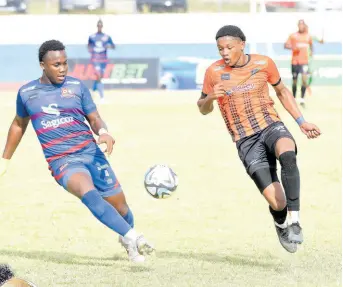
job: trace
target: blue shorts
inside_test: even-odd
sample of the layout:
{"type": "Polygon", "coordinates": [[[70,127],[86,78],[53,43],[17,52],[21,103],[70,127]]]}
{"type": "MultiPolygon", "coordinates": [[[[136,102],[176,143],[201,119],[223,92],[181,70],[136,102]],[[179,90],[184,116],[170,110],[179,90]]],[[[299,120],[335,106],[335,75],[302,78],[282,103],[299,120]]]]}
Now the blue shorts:
{"type": "Polygon", "coordinates": [[[103,76],[107,65],[106,61],[105,63],[101,62],[102,63],[93,63],[94,68],[97,74],[101,75],[101,77],[103,76]]]}
{"type": "Polygon", "coordinates": [[[121,187],[107,159],[103,156],[95,155],[79,155],[77,156],[67,156],[54,162],[50,164],[50,169],[55,180],[66,190],[68,181],[71,176],[76,173],[83,173],[88,174],[92,178],[94,186],[99,192],[102,197],[108,197],[116,194],[122,192],[121,187]]]}

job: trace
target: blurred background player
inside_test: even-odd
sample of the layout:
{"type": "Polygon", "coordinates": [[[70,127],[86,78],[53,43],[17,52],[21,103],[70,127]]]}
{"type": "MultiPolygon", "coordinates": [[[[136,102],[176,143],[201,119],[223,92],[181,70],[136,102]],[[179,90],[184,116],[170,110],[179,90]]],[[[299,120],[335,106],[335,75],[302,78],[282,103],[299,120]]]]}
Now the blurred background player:
{"type": "MultiPolygon", "coordinates": [[[[313,60],[313,50],[312,52],[309,46],[308,51],[309,63],[308,68],[308,72],[307,87],[306,91],[308,95],[312,95],[311,85],[313,80],[313,68],[312,64],[313,60]]],[[[316,37],[315,35],[311,35],[313,43],[314,42],[318,42],[316,43],[323,44],[324,42],[324,38],[322,34],[322,38],[316,37]]],[[[309,35],[309,28],[307,24],[305,24],[305,30],[309,35]]]]}
{"type": "Polygon", "coordinates": [[[284,46],[287,50],[288,49],[292,50],[292,54],[291,69],[293,81],[292,86],[292,90],[294,98],[296,98],[297,90],[298,75],[301,74],[302,78],[301,97],[298,102],[303,106],[305,105],[305,96],[308,80],[309,62],[309,58],[312,57],[313,48],[312,37],[308,34],[306,26],[304,20],[299,20],[298,25],[298,31],[290,35],[287,41],[284,46]]]}
{"type": "Polygon", "coordinates": [[[217,46],[222,59],[215,62],[206,70],[202,93],[197,103],[201,113],[205,115],[213,111],[213,102],[217,101],[228,130],[236,144],[239,156],[245,167],[247,172],[269,204],[270,213],[273,217],[278,237],[282,246],[289,252],[294,253],[297,249],[297,244],[303,243],[303,238],[299,215],[300,205],[300,178],[296,155],[297,151],[295,140],[279,117],[269,93],[268,83],[272,85],[281,103],[291,116],[295,119],[303,133],[309,138],[317,138],[320,134],[319,129],[313,124],[306,122],[298,108],[293,96],[283,83],[274,61],[268,57],[260,55],[246,54],[244,52],[246,38],[241,29],[235,26],[230,25],[220,28],[216,35],[217,46]],[[280,161],[282,186],[279,181],[276,170],[277,166],[276,159],[280,161]],[[290,211],[291,225],[287,223],[287,211],[290,211]]]}
{"type": "Polygon", "coordinates": [[[37,287],[34,284],[23,279],[15,277],[15,275],[13,271],[11,269],[9,265],[5,264],[0,264],[0,287],[37,287]]]}
{"type": "Polygon", "coordinates": [[[103,85],[102,80],[108,62],[107,49],[115,49],[115,46],[110,36],[102,32],[103,27],[103,23],[101,18],[97,23],[97,29],[98,29],[97,33],[90,35],[88,41],[88,50],[91,54],[91,61],[94,67],[96,74],[96,79],[93,85],[93,91],[98,91],[100,96],[100,103],[105,103],[104,94],[104,83],[103,85]]]}
{"type": "Polygon", "coordinates": [[[88,90],[80,80],[66,76],[68,71],[67,57],[64,44],[54,39],[43,43],[39,49],[39,60],[42,71],[41,78],[34,80],[20,88],[17,95],[17,104],[16,115],[9,129],[6,145],[0,163],[0,175],[5,174],[9,162],[17,148],[25,132],[30,120],[40,142],[46,159],[53,176],[58,184],[75,196],[84,204],[99,221],[120,235],[118,240],[125,248],[131,261],[142,263],[145,259],[143,254],[149,254],[153,251],[153,247],[147,243],[143,236],[137,234],[134,228],[134,220],[133,215],[128,206],[122,189],[111,167],[104,154],[99,148],[85,119],[87,120],[93,132],[99,136],[98,144],[106,144],[108,155],[112,152],[114,141],[99,113],[88,90]]]}

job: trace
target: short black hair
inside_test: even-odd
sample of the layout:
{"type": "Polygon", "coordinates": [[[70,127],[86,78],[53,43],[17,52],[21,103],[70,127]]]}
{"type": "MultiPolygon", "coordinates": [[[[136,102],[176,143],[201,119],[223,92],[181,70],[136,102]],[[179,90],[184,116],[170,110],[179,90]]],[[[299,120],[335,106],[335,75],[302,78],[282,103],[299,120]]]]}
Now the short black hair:
{"type": "Polygon", "coordinates": [[[236,26],[232,25],[226,25],[219,29],[216,35],[216,40],[218,40],[218,38],[226,36],[230,36],[232,37],[239,38],[243,41],[246,41],[246,38],[244,34],[240,28],[236,26]]]}
{"type": "Polygon", "coordinates": [[[0,264],[0,285],[1,285],[10,279],[14,277],[14,274],[11,269],[9,265],[5,264],[0,264]]]}
{"type": "Polygon", "coordinates": [[[65,50],[65,47],[63,43],[57,40],[50,40],[45,42],[40,46],[39,51],[39,62],[42,62],[45,55],[50,51],[61,51],[65,50]]]}

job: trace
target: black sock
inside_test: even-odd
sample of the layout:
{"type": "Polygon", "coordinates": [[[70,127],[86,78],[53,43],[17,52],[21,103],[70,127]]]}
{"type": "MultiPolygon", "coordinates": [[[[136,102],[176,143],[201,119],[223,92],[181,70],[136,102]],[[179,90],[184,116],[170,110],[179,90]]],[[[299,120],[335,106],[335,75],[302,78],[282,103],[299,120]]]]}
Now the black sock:
{"type": "Polygon", "coordinates": [[[300,205],[300,176],[296,161],[296,155],[294,151],[288,151],[283,153],[279,156],[279,160],[281,165],[281,177],[282,183],[285,193],[287,200],[288,209],[291,211],[299,211],[300,205]]]}
{"type": "Polygon", "coordinates": [[[294,98],[296,98],[297,86],[298,85],[294,84],[292,86],[292,90],[294,98]]]}
{"type": "Polygon", "coordinates": [[[286,206],[283,210],[279,211],[276,211],[271,208],[271,206],[269,206],[269,208],[270,212],[273,217],[275,222],[281,225],[282,224],[284,223],[287,217],[287,204],[286,206]]]}
{"type": "Polygon", "coordinates": [[[306,87],[307,86],[302,86],[301,89],[301,98],[304,98],[305,97],[306,87]]]}

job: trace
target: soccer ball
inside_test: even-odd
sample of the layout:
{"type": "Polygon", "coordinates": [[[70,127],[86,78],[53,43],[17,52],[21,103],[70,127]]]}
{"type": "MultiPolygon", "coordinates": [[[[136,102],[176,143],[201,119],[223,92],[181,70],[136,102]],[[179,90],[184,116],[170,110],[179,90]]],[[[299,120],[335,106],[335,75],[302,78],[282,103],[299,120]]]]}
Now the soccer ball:
{"type": "Polygon", "coordinates": [[[145,174],[144,181],[144,185],[147,192],[153,197],[158,199],[162,198],[166,198],[172,195],[175,191],[178,185],[178,177],[171,168],[165,165],[155,165],[149,169],[145,174]]]}

